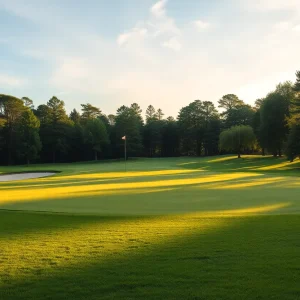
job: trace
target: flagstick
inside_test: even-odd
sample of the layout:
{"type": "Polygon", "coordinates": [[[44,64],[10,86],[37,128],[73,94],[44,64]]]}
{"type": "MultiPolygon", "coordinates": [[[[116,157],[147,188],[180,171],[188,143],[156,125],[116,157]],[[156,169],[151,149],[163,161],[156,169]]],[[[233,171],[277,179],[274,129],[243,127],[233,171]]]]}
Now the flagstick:
{"type": "Polygon", "coordinates": [[[125,160],[125,172],[127,172],[127,161],[126,163],[127,157],[127,144],[126,146],[127,137],[125,136],[124,150],[125,160]]]}

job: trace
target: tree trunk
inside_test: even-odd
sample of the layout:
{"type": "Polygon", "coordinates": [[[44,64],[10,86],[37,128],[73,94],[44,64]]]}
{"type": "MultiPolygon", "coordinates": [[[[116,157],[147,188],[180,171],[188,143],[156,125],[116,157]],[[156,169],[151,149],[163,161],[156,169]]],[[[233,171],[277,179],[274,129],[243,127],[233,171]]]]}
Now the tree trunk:
{"type": "Polygon", "coordinates": [[[27,158],[27,166],[31,165],[30,164],[30,161],[28,157],[27,158]]]}
{"type": "Polygon", "coordinates": [[[8,165],[11,165],[12,163],[12,152],[13,144],[12,146],[13,130],[11,125],[10,125],[11,127],[9,129],[9,134],[8,149],[8,165]]]}
{"type": "Polygon", "coordinates": [[[96,150],[94,151],[95,157],[95,161],[99,160],[98,159],[98,154],[96,150]]]}
{"type": "Polygon", "coordinates": [[[53,163],[57,162],[56,161],[56,151],[54,149],[53,154],[53,163]]]}
{"type": "Polygon", "coordinates": [[[262,156],[265,156],[265,148],[262,148],[262,156]]]}
{"type": "Polygon", "coordinates": [[[238,151],[238,158],[241,158],[241,148],[239,146],[238,151]]]}

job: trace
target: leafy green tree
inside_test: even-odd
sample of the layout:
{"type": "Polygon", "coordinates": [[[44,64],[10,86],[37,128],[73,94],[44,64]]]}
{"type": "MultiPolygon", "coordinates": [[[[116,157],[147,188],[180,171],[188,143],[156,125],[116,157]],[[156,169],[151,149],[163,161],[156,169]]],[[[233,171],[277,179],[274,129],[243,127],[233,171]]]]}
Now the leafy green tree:
{"type": "Polygon", "coordinates": [[[271,153],[275,156],[279,155],[280,157],[282,154],[283,146],[285,141],[286,141],[289,129],[287,119],[288,121],[289,109],[289,104],[286,98],[281,94],[277,92],[273,92],[268,94],[260,108],[260,140],[262,147],[267,149],[271,153]]]}
{"type": "Polygon", "coordinates": [[[130,108],[132,112],[137,118],[139,121],[140,130],[142,130],[142,127],[144,123],[143,120],[142,114],[142,110],[138,104],[136,103],[132,103],[134,104],[131,104],[130,108]]]}
{"type": "Polygon", "coordinates": [[[227,112],[226,118],[225,121],[225,127],[228,128],[239,125],[252,125],[253,120],[255,112],[255,110],[249,105],[247,105],[243,104],[236,107],[227,112]]]}
{"type": "Polygon", "coordinates": [[[258,110],[259,110],[264,100],[264,98],[260,98],[256,100],[255,103],[255,109],[258,110]]]}
{"type": "Polygon", "coordinates": [[[142,110],[138,104],[136,103],[132,103],[130,108],[132,109],[135,114],[141,116],[142,110]]]}
{"type": "Polygon", "coordinates": [[[176,122],[175,118],[171,116],[169,116],[169,118],[168,116],[166,120],[170,122],[176,122]]]}
{"type": "Polygon", "coordinates": [[[69,147],[68,156],[68,160],[73,161],[82,161],[88,159],[90,159],[89,153],[86,153],[86,148],[84,136],[84,128],[80,122],[76,122],[78,123],[74,123],[74,126],[68,127],[69,131],[69,134],[67,135],[68,149],[69,147]]]}
{"type": "Polygon", "coordinates": [[[265,145],[264,141],[262,137],[261,126],[261,110],[259,109],[257,109],[254,114],[252,125],[254,131],[258,144],[262,151],[262,154],[264,157],[265,153],[265,145]]]}
{"type": "Polygon", "coordinates": [[[157,119],[157,117],[155,108],[151,105],[149,105],[146,110],[146,121],[149,122],[149,121],[157,119]]]}
{"type": "Polygon", "coordinates": [[[209,101],[204,101],[196,100],[180,110],[178,118],[178,124],[180,129],[181,135],[181,149],[182,153],[190,155],[191,154],[195,154],[199,156],[204,152],[205,155],[209,155],[218,151],[218,139],[220,131],[220,126],[219,115],[213,103],[209,101]]]}
{"type": "Polygon", "coordinates": [[[109,124],[112,126],[116,125],[115,124],[115,122],[116,116],[112,114],[110,114],[106,117],[108,117],[109,124]]]}
{"type": "Polygon", "coordinates": [[[228,95],[224,95],[218,102],[219,106],[220,109],[221,107],[224,111],[221,115],[226,117],[231,110],[236,108],[242,105],[244,105],[244,102],[238,98],[239,97],[233,94],[226,94],[228,95]]]}
{"type": "Polygon", "coordinates": [[[16,141],[16,129],[18,121],[22,114],[26,108],[24,105],[23,101],[15,97],[7,95],[0,94],[0,113],[2,121],[4,127],[2,131],[4,142],[3,146],[5,155],[8,159],[8,164],[11,164],[13,158],[16,153],[17,148],[16,141]]]}
{"type": "Polygon", "coordinates": [[[205,156],[209,155],[213,155],[218,153],[218,145],[221,126],[221,121],[220,123],[219,115],[213,103],[209,101],[204,101],[202,105],[203,105],[204,128],[203,147],[205,156]]]}
{"type": "Polygon", "coordinates": [[[205,122],[203,106],[202,101],[196,100],[180,110],[178,118],[178,122],[181,133],[181,150],[184,154],[188,155],[193,154],[200,156],[202,151],[202,146],[205,130],[205,122]]]}
{"type": "Polygon", "coordinates": [[[293,84],[291,81],[285,81],[287,82],[279,83],[276,87],[275,92],[282,96],[289,107],[294,101],[295,95],[295,92],[293,84]]]}
{"type": "Polygon", "coordinates": [[[256,139],[252,127],[248,126],[240,125],[242,126],[235,126],[225,130],[220,134],[220,149],[222,150],[229,151],[233,151],[238,154],[238,158],[242,157],[241,156],[241,152],[244,150],[250,149],[254,147],[256,139]]]}
{"type": "Polygon", "coordinates": [[[74,124],[68,117],[65,110],[65,106],[64,102],[56,97],[52,97],[47,103],[47,106],[43,105],[39,106],[36,113],[40,120],[41,125],[40,132],[41,139],[43,146],[42,156],[45,161],[50,161],[51,159],[54,164],[55,163],[58,155],[61,161],[63,157],[65,160],[68,156],[68,150],[70,149],[70,145],[71,135],[73,131],[72,128],[74,124]]]}
{"type": "Polygon", "coordinates": [[[162,156],[166,157],[170,157],[179,156],[180,154],[180,130],[178,124],[173,117],[168,117],[166,121],[164,121],[164,125],[162,129],[161,136],[161,152],[162,156]]]}
{"type": "Polygon", "coordinates": [[[123,153],[124,149],[122,138],[125,135],[127,139],[127,148],[128,156],[137,156],[142,154],[142,138],[141,129],[142,131],[141,118],[140,114],[135,108],[125,106],[121,106],[117,111],[117,114],[115,119],[114,134],[114,139],[116,147],[116,157],[121,157],[125,154],[123,153]]]}
{"type": "Polygon", "coordinates": [[[47,105],[49,108],[50,109],[51,123],[55,124],[59,122],[60,121],[66,121],[69,119],[66,113],[64,100],[63,101],[54,96],[48,101],[47,105]]]}
{"type": "Polygon", "coordinates": [[[94,106],[89,103],[85,104],[81,104],[82,110],[82,116],[81,116],[83,121],[86,122],[86,121],[91,119],[95,119],[101,116],[101,110],[98,108],[94,106]]]}
{"type": "Polygon", "coordinates": [[[162,146],[162,132],[164,125],[164,121],[155,119],[151,119],[153,120],[148,120],[147,124],[144,126],[143,135],[144,146],[148,156],[150,157],[157,156],[161,156],[162,146]]]}
{"type": "Polygon", "coordinates": [[[296,74],[296,81],[293,87],[293,91],[295,92],[293,100],[291,102],[291,122],[295,124],[300,124],[300,71],[297,71],[296,74]]]}
{"type": "Polygon", "coordinates": [[[221,130],[221,122],[220,117],[216,116],[211,118],[207,124],[205,130],[203,142],[204,152],[205,156],[208,156],[215,155],[219,154],[219,138],[221,130]]]}
{"type": "Polygon", "coordinates": [[[293,161],[298,155],[300,159],[300,71],[296,71],[296,81],[292,88],[294,93],[293,98],[290,102],[290,115],[289,122],[290,130],[286,149],[286,153],[288,157],[289,161],[293,161]]]}
{"type": "Polygon", "coordinates": [[[85,143],[94,153],[94,158],[97,162],[98,158],[98,153],[100,153],[104,151],[104,147],[108,145],[109,143],[109,139],[106,128],[103,122],[99,119],[89,119],[85,125],[84,130],[84,137],[85,143]]]}
{"type": "Polygon", "coordinates": [[[44,104],[40,105],[39,105],[35,112],[35,114],[38,118],[40,121],[41,125],[46,124],[52,123],[50,122],[52,121],[51,114],[51,108],[48,106],[44,104]]]}
{"type": "Polygon", "coordinates": [[[158,120],[162,120],[164,116],[164,114],[162,110],[162,109],[159,108],[157,111],[156,115],[158,120]]]}
{"type": "Polygon", "coordinates": [[[300,124],[293,124],[290,131],[288,138],[286,150],[286,154],[288,158],[291,162],[298,156],[300,159],[300,124]]]}
{"type": "Polygon", "coordinates": [[[75,109],[74,108],[71,112],[69,117],[75,124],[79,124],[81,120],[81,116],[79,112],[75,109]]]}
{"type": "Polygon", "coordinates": [[[32,110],[34,109],[33,100],[31,100],[31,99],[27,97],[23,97],[22,100],[23,101],[25,106],[28,108],[32,110]]]}
{"type": "Polygon", "coordinates": [[[40,123],[36,116],[35,116],[31,110],[27,109],[23,113],[18,122],[17,131],[17,142],[18,148],[17,152],[20,158],[25,158],[29,166],[30,161],[37,159],[42,146],[40,139],[39,133],[40,123]]]}

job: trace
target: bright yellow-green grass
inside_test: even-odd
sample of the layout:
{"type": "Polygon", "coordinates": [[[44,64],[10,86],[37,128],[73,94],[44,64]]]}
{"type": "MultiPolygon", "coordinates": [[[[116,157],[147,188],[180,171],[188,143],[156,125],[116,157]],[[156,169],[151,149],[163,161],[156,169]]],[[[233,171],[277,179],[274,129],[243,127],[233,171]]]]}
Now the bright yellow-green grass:
{"type": "Polygon", "coordinates": [[[275,159],[271,157],[248,156],[238,159],[233,156],[204,158],[142,159],[128,161],[126,174],[122,162],[89,163],[46,165],[26,167],[0,167],[0,173],[35,171],[60,171],[55,176],[39,179],[0,183],[0,299],[228,299],[300,299],[300,160],[290,163],[283,159],[275,159]]]}

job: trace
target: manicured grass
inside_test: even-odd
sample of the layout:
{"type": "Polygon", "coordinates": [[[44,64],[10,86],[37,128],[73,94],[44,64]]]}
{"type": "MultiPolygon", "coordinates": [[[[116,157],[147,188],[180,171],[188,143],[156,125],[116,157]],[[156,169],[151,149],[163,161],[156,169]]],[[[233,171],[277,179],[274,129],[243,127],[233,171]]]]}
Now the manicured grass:
{"type": "Polygon", "coordinates": [[[177,299],[300,299],[300,236],[300,161],[291,164],[282,159],[255,157],[245,157],[239,160],[229,156],[215,158],[141,159],[128,162],[128,172],[124,174],[122,162],[33,166],[29,167],[0,167],[0,172],[39,171],[55,170],[61,172],[53,177],[0,184],[0,299],[177,299]]]}

